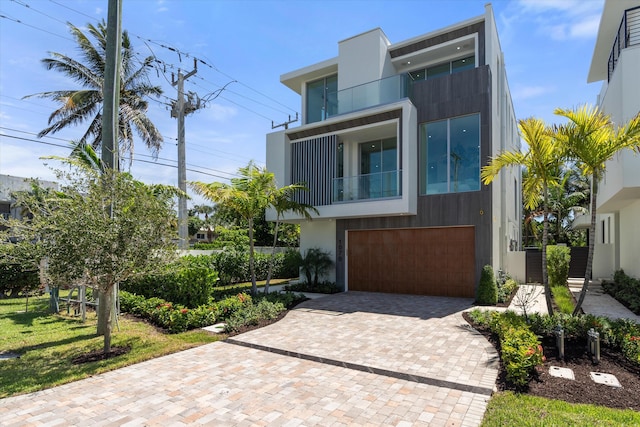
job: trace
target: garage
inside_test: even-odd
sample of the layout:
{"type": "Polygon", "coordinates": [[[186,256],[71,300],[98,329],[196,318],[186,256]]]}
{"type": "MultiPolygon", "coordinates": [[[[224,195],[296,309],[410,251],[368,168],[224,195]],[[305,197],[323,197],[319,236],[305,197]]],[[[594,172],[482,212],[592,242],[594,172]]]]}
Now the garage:
{"type": "Polygon", "coordinates": [[[401,229],[349,230],[347,235],[348,247],[348,289],[352,291],[362,291],[475,298],[475,226],[460,226],[458,227],[436,227],[401,229]]]}

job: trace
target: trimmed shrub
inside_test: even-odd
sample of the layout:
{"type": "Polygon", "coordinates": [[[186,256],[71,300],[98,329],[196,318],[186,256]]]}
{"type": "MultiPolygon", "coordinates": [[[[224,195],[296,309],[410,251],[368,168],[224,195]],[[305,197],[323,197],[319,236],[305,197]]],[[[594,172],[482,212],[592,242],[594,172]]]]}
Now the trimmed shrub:
{"type": "Polygon", "coordinates": [[[237,312],[227,320],[225,327],[225,332],[238,332],[243,326],[257,325],[264,320],[271,320],[277,318],[280,313],[286,310],[285,306],[279,302],[272,302],[265,299],[263,299],[255,305],[248,306],[243,310],[237,312]]]}
{"type": "Polygon", "coordinates": [[[498,282],[497,287],[497,302],[502,303],[507,302],[507,300],[518,287],[519,286],[517,281],[508,277],[503,283],[498,282]]]}
{"type": "Polygon", "coordinates": [[[569,275],[569,265],[571,257],[570,254],[570,248],[565,246],[549,245],[547,248],[547,263],[549,283],[551,287],[566,286],[569,275]]]}
{"type": "Polygon", "coordinates": [[[603,282],[602,286],[604,291],[612,296],[636,314],[640,316],[640,280],[631,277],[625,274],[622,269],[615,272],[613,282],[603,282]]]}
{"type": "Polygon", "coordinates": [[[183,305],[190,308],[194,308],[207,303],[217,281],[217,272],[211,268],[211,258],[207,256],[186,256],[168,266],[159,273],[145,276],[129,280],[121,285],[120,289],[150,298],[157,297],[173,303],[183,305]]]}
{"type": "Polygon", "coordinates": [[[489,265],[485,265],[483,268],[480,279],[478,290],[477,303],[481,305],[495,305],[498,300],[498,291],[497,286],[494,275],[493,268],[489,265]]]}
{"type": "Polygon", "coordinates": [[[500,339],[501,347],[501,358],[504,364],[507,375],[507,380],[519,387],[524,387],[529,381],[536,367],[542,365],[544,361],[543,349],[537,337],[529,328],[522,317],[511,311],[502,313],[492,312],[489,326],[493,332],[497,334],[500,339]]]}

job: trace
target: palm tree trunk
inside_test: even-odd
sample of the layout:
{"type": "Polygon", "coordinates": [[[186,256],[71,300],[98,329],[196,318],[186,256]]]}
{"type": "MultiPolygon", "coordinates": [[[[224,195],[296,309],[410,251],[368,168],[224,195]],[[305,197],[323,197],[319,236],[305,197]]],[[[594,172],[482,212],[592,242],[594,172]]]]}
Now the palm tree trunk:
{"type": "Polygon", "coordinates": [[[549,315],[553,315],[553,307],[550,287],[548,282],[547,261],[547,251],[548,229],[549,225],[548,216],[548,210],[547,206],[548,200],[547,188],[545,186],[543,190],[544,198],[543,232],[542,243],[542,274],[545,297],[547,308],[549,315]]]}
{"type": "Polygon", "coordinates": [[[249,229],[250,249],[249,258],[250,271],[251,275],[252,286],[252,290],[251,292],[254,297],[257,295],[257,287],[255,270],[254,253],[253,223],[253,219],[250,217],[248,221],[249,229]]]}
{"type": "Polygon", "coordinates": [[[593,182],[591,196],[591,221],[588,238],[589,242],[587,262],[583,286],[580,293],[579,298],[573,312],[574,316],[579,314],[586,295],[591,277],[593,260],[593,256],[595,245],[596,212],[597,184],[596,177],[592,177],[593,182]]]}
{"type": "Polygon", "coordinates": [[[273,269],[273,264],[275,256],[279,226],[279,220],[277,219],[275,224],[274,231],[274,236],[272,250],[269,263],[268,272],[265,285],[264,293],[267,294],[269,293],[269,287],[273,269]]]}

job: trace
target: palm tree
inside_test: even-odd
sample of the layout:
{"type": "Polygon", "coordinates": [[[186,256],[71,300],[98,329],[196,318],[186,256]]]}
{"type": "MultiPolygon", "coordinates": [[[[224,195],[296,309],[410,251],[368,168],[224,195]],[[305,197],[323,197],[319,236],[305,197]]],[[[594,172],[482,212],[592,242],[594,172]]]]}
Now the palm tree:
{"type": "MultiPolygon", "coordinates": [[[[106,25],[103,21],[96,26],[88,23],[87,28],[88,35],[72,24],[68,24],[71,33],[80,49],[80,61],[60,53],[50,52],[51,57],[42,60],[47,69],[59,71],[79,83],[84,88],[44,92],[27,96],[25,98],[33,97],[48,98],[61,105],[50,115],[47,127],[38,133],[39,137],[55,133],[66,128],[88,121],[90,125],[78,141],[78,145],[89,145],[96,149],[101,145],[102,133],[102,112],[103,96],[102,89],[104,81],[106,48],[106,25]]],[[[161,147],[163,138],[146,114],[149,103],[144,99],[149,96],[159,96],[162,92],[161,88],[150,84],[147,73],[153,62],[154,57],[150,56],[141,61],[137,58],[129,39],[127,31],[123,31],[122,40],[121,71],[118,137],[120,150],[133,156],[134,148],[134,130],[155,156],[161,147]]]]}
{"type": "Polygon", "coordinates": [[[578,314],[583,303],[591,276],[595,241],[596,214],[598,183],[604,176],[606,169],[606,162],[622,149],[640,150],[640,112],[623,126],[618,127],[612,122],[610,117],[596,107],[586,106],[571,110],[557,108],[554,113],[569,120],[566,124],[558,126],[556,130],[557,135],[565,146],[569,156],[575,160],[583,175],[591,178],[591,221],[589,231],[589,245],[587,263],[583,285],[578,301],[573,314],[578,314]]]}
{"type": "Polygon", "coordinates": [[[526,153],[506,151],[491,159],[490,163],[482,168],[481,175],[484,184],[490,184],[502,168],[510,166],[524,166],[528,172],[523,181],[523,197],[526,207],[533,210],[539,205],[541,193],[542,195],[543,231],[542,242],[542,272],[546,303],[549,314],[554,313],[548,280],[546,251],[549,223],[549,213],[548,204],[550,187],[559,185],[560,172],[564,157],[562,149],[555,138],[552,131],[542,120],[535,118],[529,118],[517,122],[522,137],[530,147],[526,153]]]}
{"type": "Polygon", "coordinates": [[[216,212],[216,207],[209,205],[195,205],[193,208],[193,212],[197,215],[204,214],[205,218],[203,224],[203,225],[207,230],[207,240],[210,244],[213,240],[212,225],[210,221],[209,215],[216,212]]]}
{"type": "Polygon", "coordinates": [[[287,186],[281,187],[274,191],[271,196],[270,205],[276,212],[276,219],[274,229],[274,236],[271,257],[264,291],[265,295],[269,293],[269,288],[273,267],[273,263],[275,255],[275,251],[278,238],[279,227],[282,217],[285,212],[290,211],[294,213],[305,217],[306,219],[311,220],[310,210],[317,214],[317,209],[311,205],[297,202],[292,199],[292,195],[297,191],[308,191],[308,188],[300,184],[292,184],[287,186]]]}
{"type": "Polygon", "coordinates": [[[247,222],[250,247],[249,260],[252,282],[252,295],[257,295],[254,254],[254,219],[262,213],[270,203],[271,195],[275,189],[275,179],[274,174],[250,162],[246,167],[239,168],[238,173],[240,177],[231,179],[231,184],[215,182],[209,184],[200,182],[190,182],[189,185],[195,192],[212,201],[221,204],[247,222]]]}

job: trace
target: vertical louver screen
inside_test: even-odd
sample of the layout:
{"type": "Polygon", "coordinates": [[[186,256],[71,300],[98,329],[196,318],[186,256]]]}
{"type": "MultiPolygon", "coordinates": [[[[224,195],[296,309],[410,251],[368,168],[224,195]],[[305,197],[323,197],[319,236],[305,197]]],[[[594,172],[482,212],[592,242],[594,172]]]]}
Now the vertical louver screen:
{"type": "Polygon", "coordinates": [[[314,206],[331,205],[332,185],[335,174],[335,163],[337,136],[331,135],[292,143],[292,162],[291,175],[292,183],[302,183],[309,188],[309,192],[303,191],[299,192],[293,197],[297,202],[310,204],[314,206]]]}

